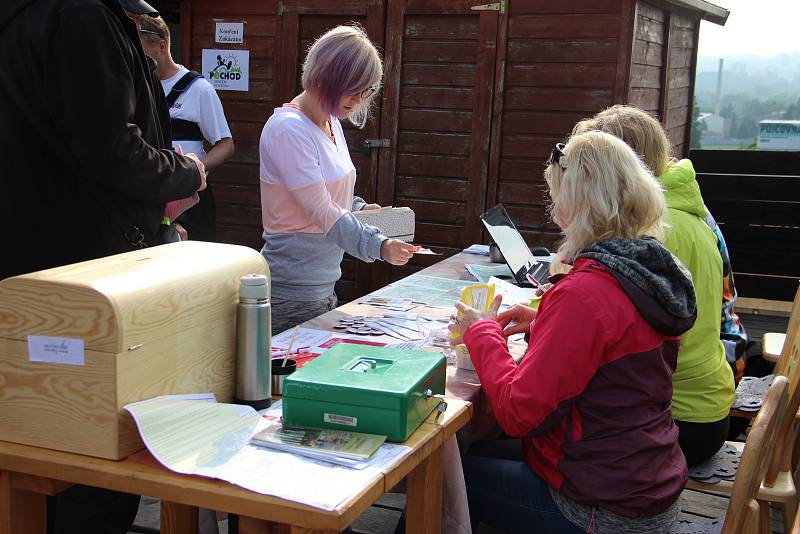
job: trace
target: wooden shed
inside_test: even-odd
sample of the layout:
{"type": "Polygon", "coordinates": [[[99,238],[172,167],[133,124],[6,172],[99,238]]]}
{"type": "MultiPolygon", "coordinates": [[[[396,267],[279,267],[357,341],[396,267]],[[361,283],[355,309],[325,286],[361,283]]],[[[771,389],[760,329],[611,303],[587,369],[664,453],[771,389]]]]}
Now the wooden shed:
{"type": "MultiPolygon", "coordinates": [[[[313,39],[334,25],[355,21],[362,25],[383,54],[386,68],[383,86],[374,116],[363,130],[346,128],[349,148],[358,171],[357,194],[374,203],[414,208],[417,219],[416,242],[448,255],[472,243],[487,242],[477,215],[498,202],[504,203],[529,244],[555,245],[559,231],[548,219],[542,166],[554,143],[564,139],[575,122],[615,103],[630,103],[656,114],[664,123],[677,156],[688,153],[699,24],[701,19],[724,25],[729,12],[702,0],[508,0],[480,5],[474,0],[184,0],[178,2],[152,1],[172,24],[179,63],[200,71],[202,49],[241,49],[250,51],[248,91],[219,91],[237,148],[235,157],[210,177],[218,202],[217,234],[221,241],[261,248],[258,142],[262,127],[274,108],[299,93],[299,74],[305,53],[313,39]],[[244,22],[244,38],[241,44],[215,43],[216,22],[244,22]],[[366,140],[379,140],[381,147],[362,149],[366,140]]],[[[426,256],[400,268],[345,259],[337,294],[347,301],[429,264],[426,256]]]]}

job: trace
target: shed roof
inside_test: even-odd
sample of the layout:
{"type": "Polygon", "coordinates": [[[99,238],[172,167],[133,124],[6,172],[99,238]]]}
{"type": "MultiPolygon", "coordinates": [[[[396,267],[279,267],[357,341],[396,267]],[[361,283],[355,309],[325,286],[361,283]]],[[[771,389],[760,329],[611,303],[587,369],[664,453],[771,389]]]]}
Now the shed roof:
{"type": "Polygon", "coordinates": [[[665,0],[665,3],[693,11],[698,13],[700,18],[714,23],[719,25],[724,26],[730,13],[727,9],[721,7],[704,0],[665,0]]]}

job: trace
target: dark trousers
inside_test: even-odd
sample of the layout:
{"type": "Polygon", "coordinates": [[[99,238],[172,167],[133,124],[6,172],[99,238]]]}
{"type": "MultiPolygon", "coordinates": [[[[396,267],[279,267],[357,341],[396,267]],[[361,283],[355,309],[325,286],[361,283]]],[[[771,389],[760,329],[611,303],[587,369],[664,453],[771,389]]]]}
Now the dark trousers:
{"type": "Polygon", "coordinates": [[[575,534],[584,532],[564,517],[552,498],[548,484],[530,469],[522,454],[521,440],[508,438],[476,443],[462,459],[473,531],[477,531],[478,524],[483,523],[510,533],[529,533],[533,531],[544,534],[575,534]]]}
{"type": "Polygon", "coordinates": [[[713,456],[723,445],[728,436],[730,421],[728,416],[719,421],[708,423],[696,423],[674,420],[679,429],[679,445],[685,457],[689,467],[699,464],[713,456]]]}
{"type": "Polygon", "coordinates": [[[53,497],[48,498],[48,534],[124,534],[128,532],[136,516],[139,504],[140,496],[109,490],[80,485],[76,485],[53,497]]]}

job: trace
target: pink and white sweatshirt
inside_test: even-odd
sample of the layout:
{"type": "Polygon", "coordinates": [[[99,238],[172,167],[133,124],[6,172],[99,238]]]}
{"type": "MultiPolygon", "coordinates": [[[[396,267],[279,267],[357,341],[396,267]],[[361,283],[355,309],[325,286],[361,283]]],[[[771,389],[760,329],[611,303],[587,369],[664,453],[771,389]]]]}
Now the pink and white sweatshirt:
{"type": "Polygon", "coordinates": [[[297,108],[285,106],[276,109],[263,128],[259,145],[262,218],[265,244],[262,250],[271,270],[273,297],[298,301],[322,300],[332,294],[335,283],[341,275],[340,265],[344,251],[368,263],[380,258],[380,246],[385,237],[375,228],[361,224],[350,212],[364,207],[364,200],[354,196],[356,172],[348,151],[340,122],[331,116],[331,127],[335,142],[320,129],[297,108]]]}

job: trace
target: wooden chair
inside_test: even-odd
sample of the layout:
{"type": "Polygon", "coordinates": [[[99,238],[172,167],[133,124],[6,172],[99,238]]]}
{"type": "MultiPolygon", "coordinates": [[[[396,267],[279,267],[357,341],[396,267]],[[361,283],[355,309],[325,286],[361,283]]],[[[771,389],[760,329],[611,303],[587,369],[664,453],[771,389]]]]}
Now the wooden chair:
{"type": "MultiPolygon", "coordinates": [[[[764,403],[755,420],[746,441],[735,481],[727,484],[731,496],[724,519],[722,534],[751,534],[758,531],[762,526],[765,509],[769,529],[769,509],[767,504],[760,505],[757,501],[761,483],[767,472],[777,440],[779,428],[786,419],[788,404],[788,379],[783,376],[777,376],[770,387],[764,403]],[[761,525],[758,524],[761,516],[761,525]]],[[[691,479],[686,487],[720,492],[719,484],[697,486],[691,479]]]]}
{"type": "MultiPolygon", "coordinates": [[[[783,352],[788,333],[767,332],[762,335],[762,355],[764,359],[774,362],[778,362],[783,352]]],[[[790,315],[789,328],[794,318],[795,320],[800,313],[800,286],[794,298],[790,315]]]]}
{"type": "MultiPolygon", "coordinates": [[[[798,505],[798,492],[792,475],[796,465],[792,458],[798,442],[798,422],[796,415],[800,406],[800,288],[795,299],[787,333],[787,341],[784,345],[783,352],[775,370],[776,379],[780,376],[787,377],[789,396],[786,412],[793,415],[784,419],[777,430],[777,443],[774,453],[770,456],[768,467],[760,481],[757,498],[760,504],[760,529],[767,534],[770,529],[769,502],[781,508],[784,523],[787,527],[792,524],[798,505]]],[[[730,492],[735,484],[724,480],[714,484],[707,484],[690,479],[687,488],[726,492],[730,492]]],[[[726,442],[735,447],[740,448],[748,446],[737,442],[726,442]]],[[[740,477],[741,466],[736,478],[740,477]]]]}
{"type": "MultiPolygon", "coordinates": [[[[785,340],[791,331],[793,325],[800,321],[800,285],[799,285],[793,301],[786,334],[766,333],[763,338],[762,345],[762,357],[770,361],[775,361],[776,365],[774,371],[775,375],[781,374],[787,377],[786,367],[792,364],[786,362],[782,362],[781,354],[786,350],[790,349],[785,340]]],[[[730,415],[734,417],[744,417],[751,420],[757,412],[744,411],[732,409],[730,415]]]]}

